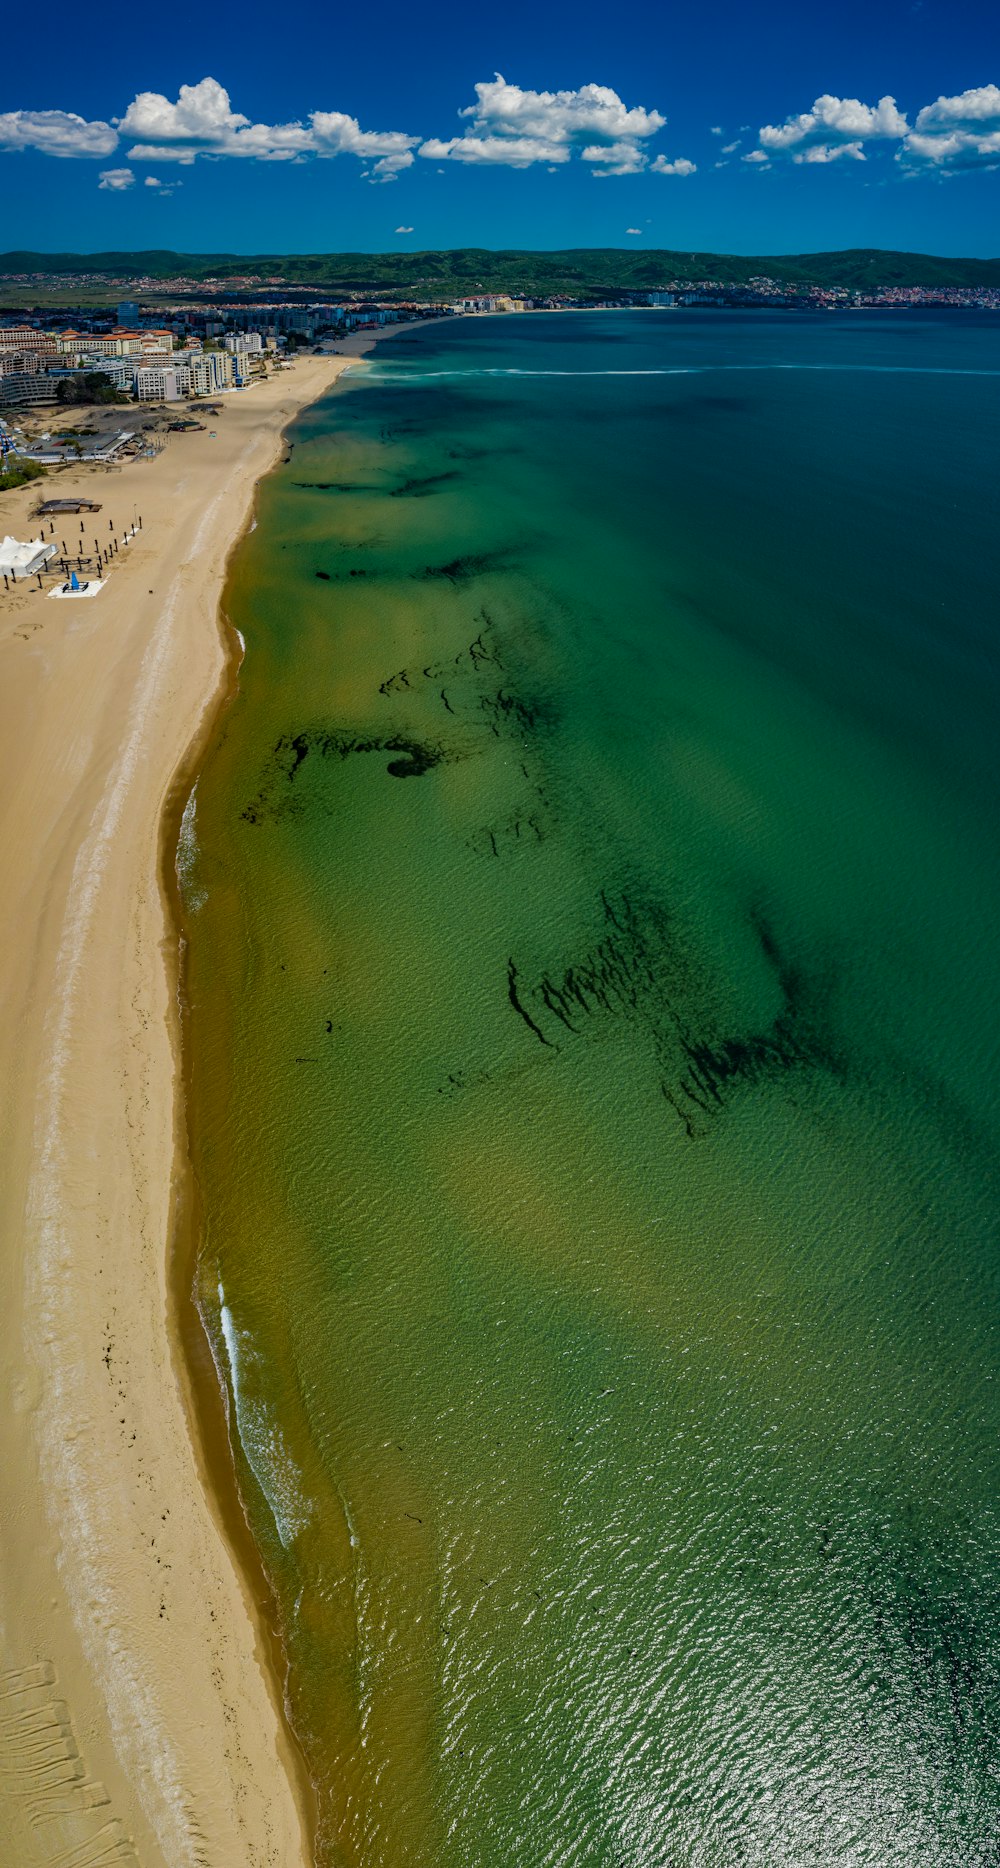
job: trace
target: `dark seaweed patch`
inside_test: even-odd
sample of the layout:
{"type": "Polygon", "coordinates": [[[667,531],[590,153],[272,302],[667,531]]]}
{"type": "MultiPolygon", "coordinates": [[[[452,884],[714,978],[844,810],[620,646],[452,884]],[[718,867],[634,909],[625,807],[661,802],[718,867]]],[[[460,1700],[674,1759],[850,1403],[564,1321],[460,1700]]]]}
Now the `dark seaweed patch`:
{"type": "Polygon", "coordinates": [[[441,486],[460,477],[456,469],[433,475],[409,478],[391,490],[391,497],[427,497],[435,494],[441,486]]]}
{"type": "Polygon", "coordinates": [[[304,490],[317,490],[339,494],[350,494],[364,492],[380,492],[385,490],[384,487],[351,482],[345,483],[317,482],[292,482],[294,487],[304,490]]]}
{"type": "Polygon", "coordinates": [[[241,812],[242,821],[255,825],[300,813],[300,800],[288,794],[308,757],[343,760],[356,754],[392,753],[400,756],[390,759],[385,769],[388,775],[400,779],[422,776],[439,765],[461,757],[460,753],[446,749],[442,744],[423,741],[404,735],[379,736],[366,738],[329,730],[312,729],[293,736],[284,734],[275,745],[264,781],[258,794],[241,812]]]}
{"type": "Polygon", "coordinates": [[[657,902],[601,892],[603,933],[582,957],[561,970],[546,970],[528,984],[512,957],[508,966],[508,995],[515,1010],[540,1040],[558,1047],[570,1040],[596,1035],[611,1020],[641,1026],[651,1043],[662,1095],[691,1140],[705,1133],[707,1122],[720,1114],[737,1091],[777,1079],[795,1069],[839,1069],[835,1057],[805,1013],[810,998],[804,976],[785,959],[771,925],[755,910],[750,919],[774,982],[778,1009],[764,1027],[736,1033],[722,1029],[710,1010],[710,985],[700,985],[667,911],[657,902]]]}
{"type": "Polygon", "coordinates": [[[494,693],[481,695],[479,707],[486,718],[492,732],[499,738],[505,730],[522,735],[534,732],[542,720],[543,710],[539,704],[530,704],[508,690],[501,688],[494,693]]]}
{"type": "Polygon", "coordinates": [[[472,553],[460,556],[442,565],[427,566],[412,575],[421,579],[444,579],[456,585],[486,574],[508,568],[513,559],[508,551],[497,550],[492,552],[472,553]]]}

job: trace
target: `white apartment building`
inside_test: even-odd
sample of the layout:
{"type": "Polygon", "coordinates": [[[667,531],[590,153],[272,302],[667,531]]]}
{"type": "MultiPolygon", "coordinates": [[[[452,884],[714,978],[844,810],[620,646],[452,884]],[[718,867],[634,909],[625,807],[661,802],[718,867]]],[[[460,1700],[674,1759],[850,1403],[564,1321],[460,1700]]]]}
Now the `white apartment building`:
{"type": "Polygon", "coordinates": [[[260,333],[255,331],[246,331],[227,335],[224,341],[227,351],[234,355],[239,352],[260,353],[263,349],[263,339],[260,333]]]}
{"type": "Polygon", "coordinates": [[[191,394],[215,395],[233,384],[233,357],[226,351],[210,351],[201,353],[189,352],[186,359],[190,372],[191,394]]]}
{"type": "Polygon", "coordinates": [[[164,402],[177,400],[180,394],[176,370],[171,366],[149,366],[143,362],[135,371],[135,393],[138,400],[144,402],[164,402]]]}

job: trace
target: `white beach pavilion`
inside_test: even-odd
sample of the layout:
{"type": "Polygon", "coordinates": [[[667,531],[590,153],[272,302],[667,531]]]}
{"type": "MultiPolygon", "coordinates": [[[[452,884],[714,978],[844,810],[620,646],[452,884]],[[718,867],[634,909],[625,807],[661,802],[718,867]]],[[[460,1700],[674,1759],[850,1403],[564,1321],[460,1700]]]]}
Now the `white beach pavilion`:
{"type": "Polygon", "coordinates": [[[14,579],[32,575],[43,568],[50,559],[56,556],[57,548],[54,543],[45,543],[40,540],[21,542],[8,535],[0,543],[0,573],[14,579]]]}

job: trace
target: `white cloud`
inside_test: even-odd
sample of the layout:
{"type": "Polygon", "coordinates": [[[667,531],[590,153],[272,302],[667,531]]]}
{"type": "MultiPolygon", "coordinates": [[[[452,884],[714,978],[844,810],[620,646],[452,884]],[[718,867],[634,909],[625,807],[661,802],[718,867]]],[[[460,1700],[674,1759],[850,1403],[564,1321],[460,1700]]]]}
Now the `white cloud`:
{"type": "Polygon", "coordinates": [[[216,80],[207,76],[195,85],[181,85],[177,103],[171,103],[164,95],[150,91],[138,93],[118,125],[122,134],[147,142],[221,143],[250,122],[247,116],[232,111],[228,91],[216,80]]]}
{"type": "Polygon", "coordinates": [[[935,103],[921,109],[916,117],[915,131],[919,133],[933,133],[963,130],[985,133],[1000,131],[1000,88],[991,84],[950,97],[939,96],[935,103]]]}
{"type": "Polygon", "coordinates": [[[109,156],[118,145],[118,133],[112,125],[101,120],[89,121],[75,114],[56,110],[27,111],[17,110],[0,114],[0,149],[9,151],[33,149],[57,157],[71,158],[109,156]]]}
{"type": "Polygon", "coordinates": [[[724,133],[724,128],[721,126],[712,126],[709,133],[715,136],[722,136],[724,133]]]}
{"type": "Polygon", "coordinates": [[[782,126],[765,125],[759,131],[760,148],[743,159],[752,162],[789,156],[795,162],[830,162],[843,150],[855,159],[863,155],[861,144],[869,139],[898,140],[906,136],[909,127],[905,117],[897,108],[894,98],[885,95],[875,106],[867,106],[859,100],[824,94],[815,100],[811,110],[788,118],[782,126]]]}
{"type": "Polygon", "coordinates": [[[582,159],[594,165],[593,173],[597,176],[609,176],[639,173],[648,165],[648,157],[634,141],[623,141],[609,145],[589,145],[581,151],[582,159]]]}
{"type": "Polygon", "coordinates": [[[431,139],[420,146],[418,153],[423,157],[440,161],[448,159],[478,165],[501,165],[524,168],[538,162],[563,163],[569,160],[571,150],[538,138],[524,137],[474,137],[466,135],[446,141],[431,139]]]}
{"type": "Polygon", "coordinates": [[[413,233],[414,229],[412,226],[404,226],[400,225],[394,231],[398,234],[408,234],[413,233]]]}
{"type": "Polygon", "coordinates": [[[122,192],[134,186],[135,177],[132,171],[126,168],[119,168],[101,171],[99,177],[99,189],[104,190],[122,192]]]}
{"type": "Polygon", "coordinates": [[[635,174],[645,167],[648,159],[640,145],[664,127],[665,117],[640,106],[628,107],[611,88],[592,84],[556,92],[525,90],[496,74],[494,80],[475,84],[476,102],[458,113],[469,123],[462,135],[445,140],[431,138],[422,144],[419,153],[430,159],[525,168],[537,163],[552,165],[564,162],[577,150],[599,175],[635,174]]]}
{"type": "Polygon", "coordinates": [[[670,175],[682,177],[689,176],[697,172],[697,165],[691,160],[684,158],[679,158],[671,161],[661,154],[651,164],[650,172],[655,174],[670,175]]]}
{"type": "Polygon", "coordinates": [[[420,139],[399,131],[374,132],[362,130],[357,119],[342,112],[321,110],[310,113],[307,121],[274,125],[255,123],[233,109],[227,90],[216,80],[208,76],[195,85],[181,85],[176,104],[157,92],[142,92],[132,102],[119,125],[122,134],[139,138],[129,153],[132,160],[193,163],[198,156],[247,158],[263,161],[300,161],[309,156],[332,157],[345,153],[375,164],[368,179],[389,180],[412,162],[412,150],[420,139]]]}
{"type": "Polygon", "coordinates": [[[768,155],[763,149],[757,149],[745,155],[742,159],[745,163],[755,165],[770,166],[768,155]]]}
{"type": "Polygon", "coordinates": [[[626,230],[626,234],[632,236],[641,236],[642,231],[640,228],[632,227],[628,227],[626,230]]]}
{"type": "Polygon", "coordinates": [[[727,144],[723,145],[723,155],[730,155],[736,151],[740,146],[740,139],[737,139],[727,144]]]}
{"type": "Polygon", "coordinates": [[[864,161],[866,159],[860,140],[837,144],[815,144],[793,155],[792,160],[799,164],[826,164],[842,158],[864,161]]]}
{"type": "Polygon", "coordinates": [[[364,158],[378,158],[407,157],[419,139],[401,132],[362,132],[357,119],[338,112],[313,112],[309,118],[318,153],[330,155],[349,153],[364,158]]]}
{"type": "Polygon", "coordinates": [[[920,168],[941,173],[1000,167],[1000,89],[993,84],[968,90],[951,97],[939,96],[935,103],[924,107],[918,113],[914,129],[905,140],[898,159],[911,169],[920,168]]]}
{"type": "Polygon", "coordinates": [[[364,172],[364,180],[383,183],[395,181],[399,173],[413,164],[414,157],[410,150],[393,155],[386,155],[372,165],[371,169],[364,172]]]}

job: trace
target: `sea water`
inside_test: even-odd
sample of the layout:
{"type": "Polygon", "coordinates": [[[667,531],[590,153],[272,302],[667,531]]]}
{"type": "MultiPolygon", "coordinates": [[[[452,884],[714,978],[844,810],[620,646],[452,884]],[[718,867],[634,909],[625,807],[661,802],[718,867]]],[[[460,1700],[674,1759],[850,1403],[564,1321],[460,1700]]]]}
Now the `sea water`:
{"type": "Polygon", "coordinates": [[[223,1382],[243,1503],[281,1607],[292,1718],[320,1795],[319,1861],[354,1868],[987,1868],[1000,1834],[1000,1456],[996,1280],[998,880],[995,862],[1000,321],[989,315],[708,313],[575,314],[446,322],[397,337],[298,420],[232,570],[226,605],[247,652],[184,825],[191,1144],[203,1211],[197,1290],[223,1382]]]}

